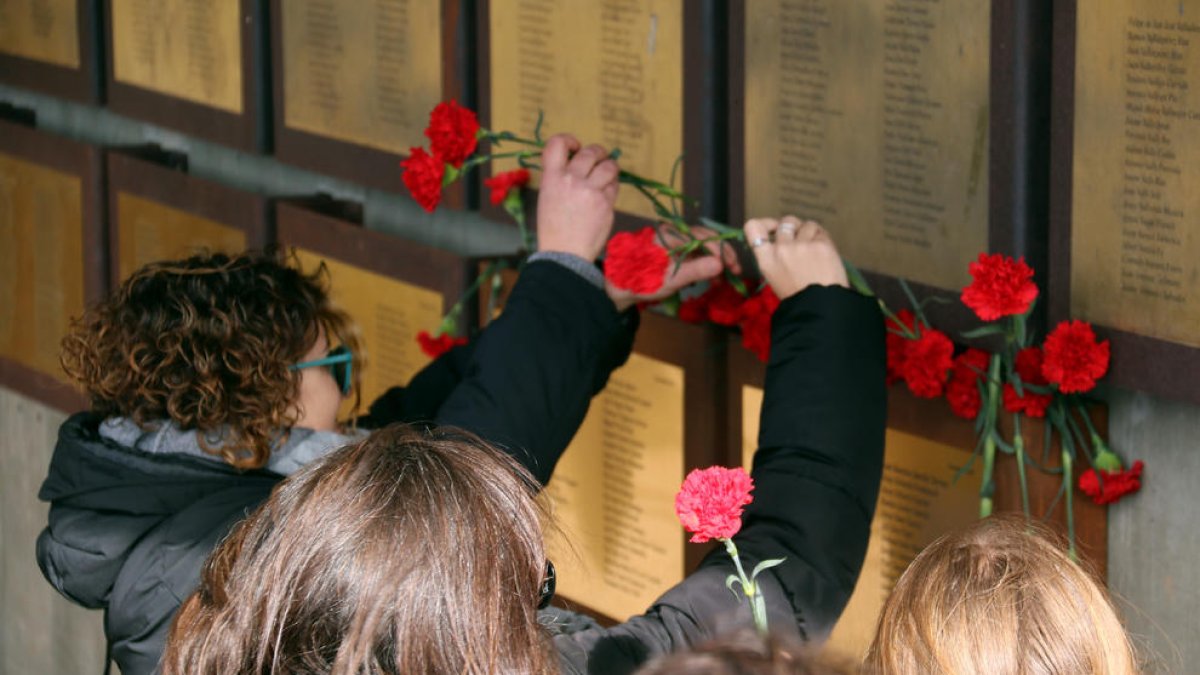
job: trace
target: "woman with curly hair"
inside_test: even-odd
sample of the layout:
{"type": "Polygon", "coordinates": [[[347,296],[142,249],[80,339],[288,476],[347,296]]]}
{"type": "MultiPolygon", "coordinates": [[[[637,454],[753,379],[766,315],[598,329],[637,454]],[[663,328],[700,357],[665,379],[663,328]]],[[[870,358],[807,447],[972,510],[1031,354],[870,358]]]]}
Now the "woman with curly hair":
{"type": "MultiPolygon", "coordinates": [[[[323,273],[302,273],[288,258],[274,254],[213,255],[149,264],[124,281],[108,299],[87,311],[64,341],[63,366],[90,396],[93,410],[72,417],[63,425],[40,498],[51,503],[48,526],[39,538],[37,556],[44,575],[63,595],[86,607],[103,608],[110,653],[125,675],[153,672],[160,657],[169,623],[181,600],[195,590],[203,560],[238,521],[257,506],[285,476],[367,433],[338,425],[337,414],[345,395],[357,396],[358,346],[347,317],[331,305],[323,273]]],[[[358,421],[358,430],[400,421],[463,426],[505,449],[543,484],[583,419],[591,398],[629,354],[637,323],[636,298],[607,293],[596,261],[612,227],[618,168],[603,149],[560,134],[547,143],[539,205],[539,250],[525,267],[502,316],[469,345],[441,357],[404,386],[387,391],[358,421]]],[[[663,295],[722,269],[712,258],[687,264],[664,284],[663,295]]]]}
{"type": "MultiPolygon", "coordinates": [[[[735,566],[724,550],[714,549],[688,577],[668,590],[643,613],[615,626],[565,632],[542,622],[536,609],[550,601],[556,574],[547,557],[543,533],[552,527],[536,494],[539,484],[522,465],[478,438],[444,427],[424,432],[397,424],[311,464],[292,476],[213,553],[196,592],[186,599],[172,627],[162,675],[409,675],[628,675],[653,658],[703,644],[751,619],[745,602],[725,586],[735,566]]],[[[877,302],[848,289],[845,270],[827,233],[813,222],[753,220],[745,225],[761,271],[782,300],[774,314],[759,441],[753,468],[754,498],[734,539],[745,564],[785,557],[785,563],[765,570],[756,581],[778,640],[745,649],[720,647],[645,672],[802,673],[803,654],[792,645],[824,640],[851,595],[863,560],[882,470],[886,402],[884,324],[877,302]]]]}

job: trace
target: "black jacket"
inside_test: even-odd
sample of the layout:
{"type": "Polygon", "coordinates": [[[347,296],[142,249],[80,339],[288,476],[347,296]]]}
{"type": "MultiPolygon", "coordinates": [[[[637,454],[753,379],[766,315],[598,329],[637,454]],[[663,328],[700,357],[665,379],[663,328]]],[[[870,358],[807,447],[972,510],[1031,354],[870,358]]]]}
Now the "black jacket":
{"type": "MultiPolygon", "coordinates": [[[[81,412],[64,423],[39,498],[51,503],[49,524],[38,539],[37,556],[44,575],[64,596],[86,607],[106,609],[105,629],[113,657],[125,675],[154,672],[173,616],[180,604],[197,586],[202,562],[235,524],[261,503],[283,477],[266,471],[239,472],[222,462],[181,455],[149,454],[108,441],[98,435],[99,416],[81,412]]],[[[547,260],[526,266],[502,313],[470,346],[452,351],[418,374],[406,388],[392,389],[373,404],[362,425],[372,428],[396,421],[450,424],[469,429],[510,451],[544,483],[581,423],[593,395],[603,388],[610,373],[628,358],[637,322],[637,313],[618,314],[604,293],[567,269],[547,260]]]]}
{"type": "MultiPolygon", "coordinates": [[[[886,415],[884,327],[876,302],[840,287],[813,287],[783,301],[772,318],[772,345],[765,386],[758,450],[751,473],[756,486],[740,532],[734,538],[748,570],[759,561],[782,557],[787,561],[760,576],[773,631],[796,632],[810,640],[824,640],[849,600],[865,556],[871,520],[881,479],[886,415]]],[[[749,620],[749,611],[725,588],[725,579],[735,568],[722,547],[704,559],[699,570],[662,596],[645,614],[610,629],[597,629],[555,637],[564,673],[629,673],[649,658],[704,641],[749,620]]]]}

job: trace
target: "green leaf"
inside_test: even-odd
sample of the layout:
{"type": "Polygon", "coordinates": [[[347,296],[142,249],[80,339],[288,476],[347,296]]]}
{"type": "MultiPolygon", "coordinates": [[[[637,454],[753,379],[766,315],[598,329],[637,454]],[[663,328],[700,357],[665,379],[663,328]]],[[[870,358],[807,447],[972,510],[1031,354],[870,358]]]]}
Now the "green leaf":
{"type": "Polygon", "coordinates": [[[748,297],[749,293],[747,288],[742,279],[732,273],[730,270],[727,269],[723,272],[728,283],[733,286],[738,293],[744,297],[748,297]]]}
{"type": "Polygon", "coordinates": [[[781,558],[779,559],[773,559],[765,560],[757,564],[752,571],[750,577],[752,581],[756,580],[758,575],[763,571],[777,566],[785,562],[786,558],[781,558]]]}
{"type": "Polygon", "coordinates": [[[928,328],[930,324],[924,315],[922,305],[917,299],[906,279],[900,278],[899,283],[920,323],[924,326],[928,328]]]}
{"type": "Polygon", "coordinates": [[[658,302],[658,306],[669,316],[673,317],[677,316],[681,300],[679,293],[676,293],[658,302]]]}
{"type": "Polygon", "coordinates": [[[991,324],[967,331],[961,333],[962,338],[973,339],[991,335],[1004,334],[1004,329],[1001,325],[991,324]]]}
{"type": "Polygon", "coordinates": [[[875,297],[873,291],[859,269],[851,263],[843,259],[843,264],[847,273],[848,278],[852,287],[860,293],[868,297],[875,297]]]}
{"type": "Polygon", "coordinates": [[[993,439],[999,449],[1003,452],[1010,455],[1015,453],[1015,450],[1012,445],[1006,442],[999,433],[993,432],[993,439]]]}
{"type": "Polygon", "coordinates": [[[733,588],[734,583],[740,583],[740,578],[735,574],[730,574],[727,578],[725,584],[727,588],[734,596],[736,601],[740,602],[743,596],[743,594],[733,588]]]}
{"type": "Polygon", "coordinates": [[[541,131],[544,119],[544,111],[539,108],[538,113],[538,117],[533,132],[534,138],[539,144],[543,142],[541,135],[541,131]]]}

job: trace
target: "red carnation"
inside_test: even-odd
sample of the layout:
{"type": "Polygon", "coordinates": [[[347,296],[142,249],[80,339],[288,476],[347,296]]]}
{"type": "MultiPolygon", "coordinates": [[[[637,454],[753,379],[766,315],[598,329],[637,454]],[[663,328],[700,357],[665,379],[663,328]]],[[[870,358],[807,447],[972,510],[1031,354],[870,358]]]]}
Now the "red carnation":
{"type": "MultiPolygon", "coordinates": [[[[705,294],[709,296],[707,307],[707,317],[712,323],[723,326],[734,326],[741,320],[743,313],[743,307],[747,299],[733,285],[722,279],[715,282],[705,294]]],[[[772,291],[771,296],[776,307],[778,304],[778,299],[772,291]]]]}
{"type": "Polygon", "coordinates": [[[1097,342],[1092,326],[1087,322],[1071,320],[1062,322],[1050,333],[1043,346],[1044,353],[1042,372],[1048,382],[1056,385],[1063,394],[1090,391],[1107,370],[1109,361],[1109,341],[1097,342]]]}
{"type": "Polygon", "coordinates": [[[711,322],[718,325],[729,326],[737,324],[742,319],[742,306],[746,299],[733,285],[722,278],[713,281],[705,292],[682,302],[677,316],[682,320],[691,323],[711,322]]]}
{"type": "Polygon", "coordinates": [[[681,320],[690,323],[703,323],[707,318],[707,301],[706,294],[700,294],[682,301],[677,312],[677,317],[681,320]]]}
{"type": "Polygon", "coordinates": [[[981,399],[978,382],[988,371],[990,355],[980,349],[970,348],[954,359],[951,378],[946,387],[946,398],[954,415],[967,419],[975,419],[981,407],[981,399]]]}
{"type": "Polygon", "coordinates": [[[461,167],[465,160],[475,151],[478,140],[479,125],[475,113],[469,109],[459,106],[455,100],[438,104],[431,113],[429,125],[424,133],[430,140],[430,147],[433,154],[456,168],[461,167]]]}
{"type": "Polygon", "coordinates": [[[969,271],[974,280],[962,291],[961,300],[984,321],[992,321],[1005,316],[1024,314],[1038,295],[1038,290],[1032,279],[1033,271],[1021,258],[1016,260],[1000,254],[989,255],[981,253],[977,262],[970,263],[969,271]]]}
{"type": "Polygon", "coordinates": [[[432,213],[436,208],[442,195],[442,183],[445,171],[445,163],[438,157],[427,154],[423,148],[415,147],[410,149],[410,156],[400,163],[404,170],[402,178],[414,199],[428,212],[432,213]]]}
{"type": "Polygon", "coordinates": [[[944,389],[948,373],[953,367],[953,343],[943,332],[931,328],[922,328],[917,339],[907,341],[901,369],[903,378],[912,393],[920,398],[935,398],[941,395],[944,389]]]}
{"type": "Polygon", "coordinates": [[[638,295],[648,295],[660,290],[666,277],[670,263],[670,255],[659,243],[655,228],[647,227],[635,232],[619,232],[608,241],[605,265],[605,276],[614,287],[632,292],[638,295]]]}
{"type": "Polygon", "coordinates": [[[496,205],[502,204],[508,195],[510,190],[514,188],[518,189],[528,185],[530,178],[530,172],[525,169],[518,169],[500,173],[483,181],[484,185],[491,190],[490,197],[491,204],[496,205]]]}
{"type": "Polygon", "coordinates": [[[1095,469],[1088,469],[1079,476],[1079,488],[1095,502],[1100,505],[1114,503],[1126,495],[1139,491],[1141,486],[1140,479],[1144,466],[1143,462],[1139,460],[1128,471],[1100,471],[1100,477],[1095,469]]]}
{"type": "Polygon", "coordinates": [[[743,508],[752,501],[753,479],[740,467],[732,469],[718,466],[702,469],[694,469],[687,476],[675,498],[675,511],[685,530],[694,534],[689,541],[696,543],[704,543],[713,539],[730,539],[740,530],[743,508]]]}
{"type": "Polygon", "coordinates": [[[1036,393],[1029,389],[1028,385],[1044,387],[1049,385],[1042,373],[1043,352],[1038,347],[1030,347],[1019,351],[1015,359],[1015,370],[1021,381],[1023,395],[1018,395],[1015,386],[1009,382],[1004,385],[1002,396],[1004,408],[1011,413],[1020,413],[1031,417],[1042,418],[1053,398],[1051,394],[1036,393]]]}
{"type": "Polygon", "coordinates": [[[889,316],[886,321],[886,356],[887,360],[886,371],[886,383],[890,385],[903,379],[903,363],[906,344],[909,340],[903,334],[906,328],[909,333],[915,333],[915,315],[909,309],[902,309],[894,315],[903,323],[903,327],[889,316]]]}
{"type": "Polygon", "coordinates": [[[469,340],[464,337],[456,338],[451,335],[443,333],[433,337],[428,331],[420,331],[417,336],[417,340],[423,353],[432,358],[436,358],[449,351],[457,346],[466,344],[469,340]]]}
{"type": "Polygon", "coordinates": [[[756,355],[761,362],[767,362],[769,358],[771,338],[771,317],[781,302],[770,286],[765,286],[760,292],[743,302],[739,324],[742,335],[742,345],[756,355]]]}

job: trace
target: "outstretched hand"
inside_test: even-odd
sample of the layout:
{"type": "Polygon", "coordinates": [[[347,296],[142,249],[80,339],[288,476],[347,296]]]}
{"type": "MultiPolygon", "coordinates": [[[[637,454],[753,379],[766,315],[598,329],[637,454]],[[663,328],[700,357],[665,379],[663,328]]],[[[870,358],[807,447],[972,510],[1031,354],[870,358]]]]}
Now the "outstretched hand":
{"type": "Polygon", "coordinates": [[[829,234],[815,221],[802,221],[792,216],[786,216],[779,220],[765,218],[751,219],[745,223],[744,232],[762,274],[779,298],[783,299],[795,294],[811,285],[837,285],[849,287],[845,266],[829,234]]]}
{"type": "MultiPolygon", "coordinates": [[[[669,297],[689,285],[714,278],[727,268],[734,274],[740,274],[741,269],[735,252],[731,246],[716,242],[705,244],[706,253],[693,256],[678,265],[672,262],[662,285],[657,292],[649,294],[636,294],[628,290],[617,288],[610,282],[606,282],[606,290],[619,312],[639,303],[659,301],[669,297]]],[[[685,244],[690,240],[684,238],[670,225],[659,225],[659,234],[668,249],[685,244]]],[[[716,234],[705,227],[691,227],[692,235],[703,240],[716,234]]]]}
{"type": "Polygon", "coordinates": [[[569,253],[593,262],[598,258],[612,230],[615,204],[618,188],[619,167],[605,148],[595,144],[582,147],[578,139],[569,134],[558,134],[548,139],[542,154],[542,173],[537,206],[538,250],[569,253]]]}

